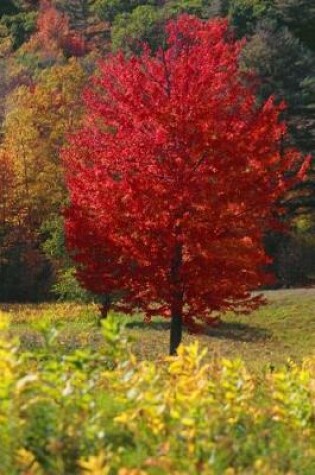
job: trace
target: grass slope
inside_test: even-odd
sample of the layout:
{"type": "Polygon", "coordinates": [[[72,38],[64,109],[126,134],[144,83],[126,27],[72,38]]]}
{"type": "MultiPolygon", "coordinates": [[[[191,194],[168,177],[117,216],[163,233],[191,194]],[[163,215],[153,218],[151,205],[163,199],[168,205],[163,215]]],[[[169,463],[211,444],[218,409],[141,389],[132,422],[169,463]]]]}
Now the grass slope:
{"type": "MultiPolygon", "coordinates": [[[[241,357],[251,369],[258,372],[285,363],[289,358],[298,361],[312,353],[315,347],[315,289],[296,289],[266,292],[269,304],[250,315],[225,315],[222,325],[217,328],[210,329],[206,335],[194,335],[184,334],[184,343],[188,343],[196,338],[209,349],[209,358],[224,357],[234,358],[241,357]]],[[[48,329],[55,325],[60,329],[59,341],[61,352],[67,352],[74,348],[89,345],[98,348],[102,341],[97,323],[97,308],[90,306],[67,304],[44,304],[40,305],[0,305],[0,310],[9,311],[11,315],[11,334],[19,336],[23,348],[35,350],[43,343],[36,327],[46,324],[48,329]]],[[[143,323],[141,316],[135,316],[127,320],[128,331],[135,341],[135,351],[141,358],[157,360],[168,352],[169,331],[169,322],[158,318],[150,324],[143,323]]]]}

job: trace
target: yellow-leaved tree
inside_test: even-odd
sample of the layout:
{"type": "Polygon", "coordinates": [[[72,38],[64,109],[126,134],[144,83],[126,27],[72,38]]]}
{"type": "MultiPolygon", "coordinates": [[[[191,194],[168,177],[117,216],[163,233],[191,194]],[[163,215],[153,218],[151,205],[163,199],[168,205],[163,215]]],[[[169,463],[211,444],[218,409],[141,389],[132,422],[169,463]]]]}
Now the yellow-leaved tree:
{"type": "MultiPolygon", "coordinates": [[[[43,223],[58,216],[66,197],[59,151],[66,141],[67,132],[80,125],[82,102],[81,97],[87,75],[79,59],[71,58],[67,63],[55,65],[41,72],[35,85],[23,85],[15,89],[7,99],[6,116],[3,127],[4,135],[2,147],[3,163],[10,164],[10,180],[3,178],[6,183],[6,189],[10,188],[10,197],[17,205],[6,219],[10,221],[11,235],[13,230],[14,239],[10,239],[11,250],[16,258],[11,255],[8,259],[17,269],[13,272],[0,269],[4,273],[2,277],[8,285],[4,298],[10,299],[11,287],[15,287],[13,294],[18,295],[18,299],[29,298],[34,290],[25,290],[26,283],[39,290],[42,282],[46,281],[49,287],[49,264],[41,265],[45,260],[41,251],[43,239],[41,230],[43,223]],[[12,272],[16,277],[18,272],[22,273],[19,280],[23,289],[19,295],[16,286],[17,276],[14,283],[10,284],[12,272]],[[30,277],[36,275],[36,282],[30,277]]],[[[2,197],[0,208],[2,214],[7,213],[8,207],[7,191],[2,197]]],[[[8,172],[6,167],[2,166],[3,174],[8,172]]]]}
{"type": "Polygon", "coordinates": [[[78,60],[72,59],[66,64],[54,66],[42,72],[35,86],[22,86],[15,89],[8,100],[8,110],[4,128],[5,135],[4,144],[5,151],[11,158],[14,172],[17,178],[16,192],[18,196],[19,202],[23,204],[32,226],[36,228],[41,224],[43,218],[52,213],[57,212],[65,197],[62,169],[59,156],[59,151],[66,139],[66,133],[80,123],[81,110],[82,106],[81,94],[86,78],[86,73],[78,60]]]}

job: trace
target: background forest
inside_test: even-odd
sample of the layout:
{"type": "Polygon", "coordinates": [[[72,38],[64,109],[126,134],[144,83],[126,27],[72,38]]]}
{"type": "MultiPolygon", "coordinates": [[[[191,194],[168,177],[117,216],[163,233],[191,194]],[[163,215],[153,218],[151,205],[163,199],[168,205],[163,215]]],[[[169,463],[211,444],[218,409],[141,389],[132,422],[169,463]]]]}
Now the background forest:
{"type": "MultiPolygon", "coordinates": [[[[228,17],[235,36],[247,40],[241,59],[241,68],[257,72],[259,78],[258,89],[261,102],[274,93],[278,101],[285,99],[288,108],[283,113],[289,128],[288,140],[304,153],[314,155],[315,129],[315,7],[310,0],[42,0],[0,0],[0,120],[1,126],[0,149],[0,301],[36,301],[49,298],[89,298],[74,280],[74,271],[64,245],[62,210],[67,201],[59,150],[67,142],[67,133],[80,127],[83,111],[82,91],[96,68],[98,60],[113,51],[138,52],[145,41],[154,49],[165,46],[164,25],[169,19],[185,12],[204,18],[228,17]]],[[[313,163],[306,180],[283,198],[279,204],[284,210],[283,219],[287,225],[285,234],[273,231],[265,235],[266,250],[274,257],[275,286],[309,285],[315,277],[315,171],[313,163]]]]}

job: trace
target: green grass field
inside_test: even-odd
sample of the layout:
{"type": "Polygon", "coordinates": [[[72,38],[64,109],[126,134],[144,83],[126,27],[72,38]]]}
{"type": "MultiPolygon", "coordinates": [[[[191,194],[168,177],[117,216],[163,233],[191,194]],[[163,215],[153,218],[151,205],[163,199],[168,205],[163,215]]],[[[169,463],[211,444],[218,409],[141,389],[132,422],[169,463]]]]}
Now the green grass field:
{"type": "MultiPolygon", "coordinates": [[[[259,372],[265,369],[285,363],[289,358],[298,362],[315,351],[315,289],[274,290],[266,292],[268,304],[250,315],[231,315],[225,316],[220,326],[209,330],[205,335],[194,335],[184,334],[184,343],[188,343],[197,338],[203,346],[208,347],[208,358],[227,357],[231,358],[242,357],[249,368],[259,372]]],[[[76,347],[93,346],[96,351],[102,340],[97,323],[97,307],[71,304],[42,304],[40,305],[0,305],[0,309],[11,313],[10,334],[19,336],[22,348],[34,350],[42,345],[41,335],[36,327],[44,322],[59,329],[59,347],[61,352],[67,352],[76,347]]],[[[134,339],[135,351],[140,358],[157,360],[168,352],[169,336],[169,322],[158,318],[150,324],[144,323],[140,315],[126,319],[129,334],[134,339]]],[[[118,314],[116,318],[125,318],[118,314]]]]}

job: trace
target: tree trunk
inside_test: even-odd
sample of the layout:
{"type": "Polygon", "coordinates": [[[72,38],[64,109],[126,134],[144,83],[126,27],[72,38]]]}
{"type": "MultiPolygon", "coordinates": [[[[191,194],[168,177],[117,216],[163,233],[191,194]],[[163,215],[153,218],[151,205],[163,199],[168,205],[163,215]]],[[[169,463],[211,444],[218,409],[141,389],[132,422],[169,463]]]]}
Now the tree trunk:
{"type": "Polygon", "coordinates": [[[183,291],[180,272],[182,264],[182,244],[178,243],[175,248],[174,256],[171,267],[171,283],[174,290],[173,301],[171,307],[171,317],[170,340],[170,355],[176,355],[179,344],[180,345],[182,338],[183,310],[183,291]]]}
{"type": "Polygon", "coordinates": [[[177,353],[178,346],[180,345],[182,338],[182,312],[178,308],[176,312],[175,308],[174,311],[172,310],[171,324],[170,335],[170,355],[176,355],[177,353]]]}
{"type": "Polygon", "coordinates": [[[100,322],[105,319],[107,318],[109,310],[110,310],[111,302],[111,297],[108,295],[106,295],[102,297],[100,309],[101,314],[100,317],[100,322]]]}

